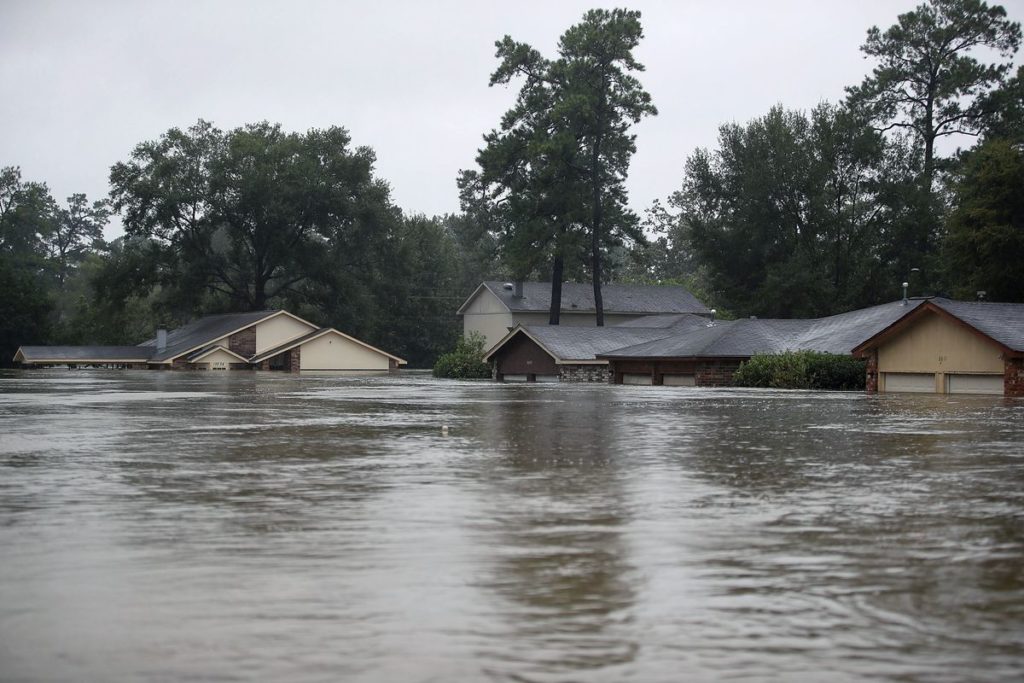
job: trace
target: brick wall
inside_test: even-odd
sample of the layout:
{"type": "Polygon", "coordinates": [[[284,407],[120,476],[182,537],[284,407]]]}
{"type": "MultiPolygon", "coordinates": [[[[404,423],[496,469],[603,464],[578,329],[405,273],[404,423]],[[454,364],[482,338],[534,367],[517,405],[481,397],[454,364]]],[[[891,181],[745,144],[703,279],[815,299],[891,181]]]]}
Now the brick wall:
{"type": "Polygon", "coordinates": [[[741,364],[740,360],[724,360],[720,361],[713,361],[697,362],[695,369],[695,386],[714,386],[719,387],[732,386],[734,374],[741,364]]]}
{"type": "Polygon", "coordinates": [[[877,349],[873,349],[867,357],[866,374],[866,393],[877,393],[879,376],[878,367],[878,354],[877,349]]]}
{"type": "Polygon", "coordinates": [[[301,352],[300,354],[301,347],[296,347],[289,352],[290,360],[289,368],[291,373],[299,373],[301,366],[301,352]]]}
{"type": "Polygon", "coordinates": [[[583,383],[611,383],[612,375],[609,365],[578,364],[580,365],[564,365],[558,366],[560,381],[564,382],[583,383]]]}
{"type": "Polygon", "coordinates": [[[254,325],[229,337],[228,348],[232,351],[247,359],[255,355],[256,351],[256,330],[254,325]]]}
{"type": "Polygon", "coordinates": [[[184,370],[189,369],[189,365],[187,359],[182,358],[172,361],[171,368],[174,370],[184,370]]]}
{"type": "Polygon", "coordinates": [[[1006,358],[1004,362],[1004,396],[1011,397],[1024,397],[1024,358],[1006,358]]]}

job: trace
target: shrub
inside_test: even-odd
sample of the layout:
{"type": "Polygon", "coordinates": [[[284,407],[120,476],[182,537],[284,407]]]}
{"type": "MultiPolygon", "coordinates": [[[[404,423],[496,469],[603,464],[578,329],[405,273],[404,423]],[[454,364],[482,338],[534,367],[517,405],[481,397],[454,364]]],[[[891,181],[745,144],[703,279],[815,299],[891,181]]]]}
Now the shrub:
{"type": "Polygon", "coordinates": [[[484,336],[478,332],[471,332],[468,336],[461,338],[457,343],[455,349],[439,357],[434,366],[433,373],[434,377],[460,379],[485,379],[491,377],[491,365],[483,360],[485,340],[484,336]]]}
{"type": "Polygon", "coordinates": [[[849,356],[808,351],[791,352],[756,355],[740,366],[733,378],[735,386],[771,388],[833,390],[864,390],[866,380],[866,361],[849,356]]]}

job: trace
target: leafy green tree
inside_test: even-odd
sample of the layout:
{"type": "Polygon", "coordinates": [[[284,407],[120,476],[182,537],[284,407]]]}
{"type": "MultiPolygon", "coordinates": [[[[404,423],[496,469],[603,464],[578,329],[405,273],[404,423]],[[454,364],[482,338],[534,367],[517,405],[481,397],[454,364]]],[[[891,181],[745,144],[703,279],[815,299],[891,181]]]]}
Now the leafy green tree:
{"type": "Polygon", "coordinates": [[[938,138],[955,134],[976,135],[982,130],[987,112],[985,95],[1000,85],[1011,65],[1009,60],[1020,46],[1021,24],[1007,20],[1005,9],[998,5],[990,6],[980,0],[930,0],[909,12],[899,15],[897,23],[883,32],[877,26],[870,29],[861,51],[878,61],[872,73],[860,86],[848,88],[851,103],[860,107],[887,129],[900,128],[910,129],[923,147],[922,182],[930,192],[935,172],[935,143],[938,138]],[[990,50],[1004,61],[990,64],[978,60],[975,55],[990,50]]]}
{"type": "Polygon", "coordinates": [[[12,363],[14,353],[20,345],[46,343],[50,333],[50,316],[53,306],[53,301],[44,241],[53,229],[56,206],[44,183],[23,181],[19,167],[5,167],[0,170],[0,365],[7,366],[12,363]]]}
{"type": "Polygon", "coordinates": [[[514,79],[524,80],[515,106],[503,117],[501,128],[485,137],[486,146],[478,155],[481,173],[462,174],[461,187],[481,186],[484,194],[496,203],[504,217],[506,246],[510,264],[519,272],[541,269],[540,262],[550,261],[552,287],[551,324],[559,321],[561,280],[571,262],[585,253],[594,289],[598,326],[604,322],[601,286],[606,255],[625,240],[643,240],[636,216],[628,210],[625,182],[636,141],[629,128],[643,117],[657,112],[634,74],[644,69],[632,54],[642,37],[639,12],[616,10],[592,10],[560,37],[558,59],[546,59],[532,47],[507,36],[496,44],[500,64],[491,77],[491,84],[508,84],[514,79]]]}
{"type": "Polygon", "coordinates": [[[67,207],[57,209],[52,231],[46,241],[50,259],[55,263],[58,287],[63,292],[68,277],[74,267],[84,258],[91,248],[102,243],[103,230],[108,221],[109,213],[106,201],[96,201],[90,205],[84,193],[71,195],[67,200],[67,207]]]}
{"type": "Polygon", "coordinates": [[[123,213],[127,235],[154,239],[173,254],[185,282],[198,294],[204,289],[223,295],[233,309],[262,310],[270,299],[292,292],[322,269],[340,264],[328,262],[327,255],[337,256],[368,236],[363,230],[376,228],[363,219],[378,212],[374,203],[383,203],[393,217],[386,185],[373,177],[374,153],[368,148],[350,149],[350,137],[344,129],[336,127],[299,134],[284,132],[279,125],[253,124],[224,133],[203,120],[185,131],[173,127],[157,141],[141,143],[133,152],[130,161],[114,165],[111,174],[113,208],[123,213]]]}
{"type": "Polygon", "coordinates": [[[1024,151],[1019,145],[1003,139],[993,139],[974,150],[968,156],[955,187],[955,207],[949,219],[943,254],[949,279],[954,285],[953,294],[959,298],[974,299],[978,291],[984,291],[987,299],[998,301],[1024,302],[1024,280],[1021,276],[1024,259],[1024,151]]]}
{"type": "Polygon", "coordinates": [[[19,259],[40,259],[46,255],[45,242],[53,230],[57,208],[45,183],[23,181],[19,167],[5,167],[0,170],[0,253],[19,259]]]}
{"type": "Polygon", "coordinates": [[[775,107],[768,114],[745,125],[728,124],[721,127],[717,151],[698,150],[688,159],[683,188],[669,199],[669,208],[677,210],[675,236],[683,248],[690,247],[702,267],[711,301],[741,315],[784,317],[821,315],[857,307],[882,299],[890,243],[904,208],[883,206],[878,200],[889,184],[903,177],[903,169],[892,165],[902,157],[887,153],[884,138],[844,109],[823,103],[808,115],[775,107]]]}

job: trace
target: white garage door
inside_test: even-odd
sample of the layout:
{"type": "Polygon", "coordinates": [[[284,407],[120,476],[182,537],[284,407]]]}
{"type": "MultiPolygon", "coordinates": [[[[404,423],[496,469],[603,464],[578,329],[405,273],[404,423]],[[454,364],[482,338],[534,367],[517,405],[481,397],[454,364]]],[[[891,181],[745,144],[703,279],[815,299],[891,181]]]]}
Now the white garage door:
{"type": "Polygon", "coordinates": [[[663,377],[663,385],[670,386],[695,386],[695,376],[691,374],[665,374],[663,377]]]}
{"type": "Polygon", "coordinates": [[[627,374],[629,373],[623,375],[623,384],[634,385],[652,385],[652,378],[650,374],[627,374]]]}
{"type": "Polygon", "coordinates": [[[989,394],[1002,395],[1004,391],[1003,375],[990,375],[952,374],[947,376],[949,394],[989,394]]]}
{"type": "Polygon", "coordinates": [[[885,378],[884,391],[891,392],[935,393],[935,376],[931,373],[893,373],[885,373],[885,378]]]}

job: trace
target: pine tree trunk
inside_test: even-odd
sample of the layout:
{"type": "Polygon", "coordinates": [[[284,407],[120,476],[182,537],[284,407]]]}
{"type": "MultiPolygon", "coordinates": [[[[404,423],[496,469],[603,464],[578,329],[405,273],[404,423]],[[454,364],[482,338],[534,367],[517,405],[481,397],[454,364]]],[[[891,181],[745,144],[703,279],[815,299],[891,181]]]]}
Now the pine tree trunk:
{"type": "Polygon", "coordinates": [[[549,320],[549,325],[559,325],[560,321],[560,316],[564,262],[563,256],[560,253],[555,256],[553,264],[551,283],[551,296],[549,320]]]}

